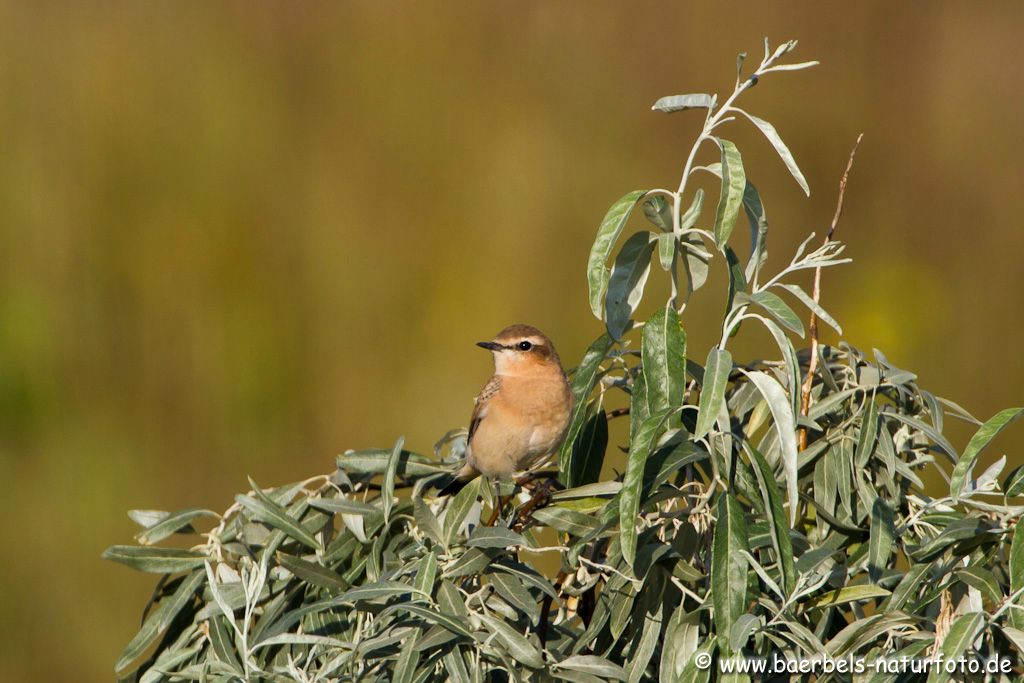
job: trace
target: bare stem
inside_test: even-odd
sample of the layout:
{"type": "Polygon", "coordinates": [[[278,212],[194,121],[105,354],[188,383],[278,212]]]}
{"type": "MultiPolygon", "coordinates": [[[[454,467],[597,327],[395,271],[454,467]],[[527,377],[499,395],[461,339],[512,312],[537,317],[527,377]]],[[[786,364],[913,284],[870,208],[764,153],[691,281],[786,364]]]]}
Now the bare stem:
{"type": "MultiPolygon", "coordinates": [[[[801,388],[801,415],[807,416],[810,408],[813,380],[818,364],[818,356],[819,338],[816,313],[812,311],[810,315],[809,330],[811,342],[809,368],[801,388]]],[[[855,156],[863,137],[863,132],[858,137],[850,153],[846,167],[840,181],[837,205],[830,227],[825,237],[823,244],[827,245],[832,239],[843,211],[845,191],[855,156]]],[[[812,298],[817,305],[820,301],[821,266],[815,268],[812,298]]],[[[802,452],[807,446],[807,427],[801,427],[799,433],[799,448],[802,452]]]]}

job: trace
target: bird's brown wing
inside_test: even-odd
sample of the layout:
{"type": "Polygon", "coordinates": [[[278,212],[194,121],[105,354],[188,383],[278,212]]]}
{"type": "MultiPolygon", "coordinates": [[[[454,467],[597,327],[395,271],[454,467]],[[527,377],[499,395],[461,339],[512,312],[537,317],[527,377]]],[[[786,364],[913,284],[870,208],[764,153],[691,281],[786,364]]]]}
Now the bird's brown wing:
{"type": "Polygon", "coordinates": [[[501,378],[495,374],[484,387],[476,398],[468,429],[467,444],[471,443],[475,432],[486,415],[489,399],[497,393],[501,386],[501,378]]]}

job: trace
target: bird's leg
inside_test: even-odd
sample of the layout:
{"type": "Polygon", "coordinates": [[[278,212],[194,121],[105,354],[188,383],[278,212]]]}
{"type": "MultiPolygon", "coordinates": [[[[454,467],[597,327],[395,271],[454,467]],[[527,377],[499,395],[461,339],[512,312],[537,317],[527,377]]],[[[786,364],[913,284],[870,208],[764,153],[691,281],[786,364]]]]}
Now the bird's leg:
{"type": "Polygon", "coordinates": [[[536,486],[536,491],[526,503],[519,508],[517,516],[517,525],[522,526],[533,511],[541,507],[545,506],[550,498],[550,494],[554,484],[552,480],[548,480],[543,483],[536,486]]]}

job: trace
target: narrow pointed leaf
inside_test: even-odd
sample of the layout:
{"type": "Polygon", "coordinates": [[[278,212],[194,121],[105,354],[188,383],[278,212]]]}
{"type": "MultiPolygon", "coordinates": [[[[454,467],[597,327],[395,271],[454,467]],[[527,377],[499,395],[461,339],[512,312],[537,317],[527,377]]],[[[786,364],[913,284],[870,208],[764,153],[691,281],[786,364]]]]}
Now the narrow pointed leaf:
{"type": "Polygon", "coordinates": [[[781,385],[772,377],[760,371],[751,372],[743,371],[759,390],[768,404],[780,442],[783,467],[786,476],[788,497],[790,508],[790,525],[795,526],[799,500],[798,493],[798,470],[797,465],[798,455],[795,428],[795,422],[790,403],[781,385]]]}
{"type": "Polygon", "coordinates": [[[652,110],[670,113],[683,110],[704,108],[703,109],[711,108],[714,103],[714,98],[708,94],[700,93],[698,94],[688,94],[662,97],[652,106],[652,110]]]}
{"type": "Polygon", "coordinates": [[[505,645],[514,660],[531,668],[540,668],[544,666],[543,658],[536,646],[517,630],[499,619],[483,614],[477,615],[491,632],[495,634],[505,645]]]}
{"type": "Polygon", "coordinates": [[[288,514],[286,510],[272,501],[265,494],[261,495],[260,489],[255,489],[256,498],[240,494],[234,499],[252,513],[254,517],[272,526],[313,549],[321,549],[321,544],[304,528],[288,514]]]}
{"type": "Polygon", "coordinates": [[[615,341],[605,332],[591,344],[573,375],[571,386],[574,399],[573,410],[567,435],[559,455],[560,478],[569,488],[577,484],[570,471],[572,451],[586,419],[588,408],[588,398],[595,385],[601,365],[615,341]]]}
{"type": "Polygon", "coordinates": [[[146,650],[167,628],[174,620],[181,611],[191,600],[205,578],[205,572],[195,571],[181,582],[178,587],[172,595],[163,599],[159,606],[148,617],[142,627],[125,649],[115,665],[115,671],[121,674],[127,673],[129,665],[143,654],[146,650]]]}
{"type": "MultiPolygon", "coordinates": [[[[954,621],[940,646],[940,651],[945,661],[956,660],[970,650],[974,641],[985,625],[985,614],[981,612],[971,612],[961,616],[954,621]]],[[[928,683],[942,683],[950,679],[951,673],[945,672],[945,667],[934,669],[928,679],[928,683]]]]}
{"type": "Polygon", "coordinates": [[[385,523],[389,520],[395,497],[395,478],[404,442],[404,437],[400,437],[395,444],[391,453],[384,476],[383,486],[381,492],[382,501],[385,523]]]}
{"type": "Polygon", "coordinates": [[[705,365],[703,383],[700,396],[696,426],[694,434],[694,438],[702,438],[708,433],[717,419],[722,406],[729,377],[732,370],[732,357],[728,350],[715,347],[710,351],[705,365]]]}
{"type": "Polygon", "coordinates": [[[620,540],[623,558],[632,567],[636,558],[637,542],[637,521],[643,494],[642,487],[643,483],[644,467],[654,446],[662,432],[667,413],[659,413],[647,418],[639,428],[636,435],[631,442],[623,485],[620,494],[619,504],[620,524],[620,540]]]}
{"type": "Polygon", "coordinates": [[[741,156],[735,145],[728,140],[716,139],[721,149],[722,179],[721,190],[714,228],[715,244],[721,249],[727,243],[733,229],[742,201],[746,181],[741,156]]]}
{"type": "Polygon", "coordinates": [[[794,311],[780,298],[772,292],[766,291],[759,291],[749,297],[751,302],[763,308],[785,327],[802,337],[804,336],[804,329],[801,321],[794,311]]]}
{"type": "Polygon", "coordinates": [[[749,446],[748,451],[751,460],[755,466],[754,469],[766,508],[771,512],[768,519],[772,537],[772,543],[775,550],[782,579],[781,583],[787,597],[794,589],[796,577],[792,543],[789,532],[789,526],[785,516],[781,492],[778,487],[770,466],[761,453],[754,446],[749,446]]]}
{"type": "Polygon", "coordinates": [[[147,545],[156,543],[188,526],[193,520],[199,517],[218,517],[213,511],[197,508],[192,508],[171,513],[163,517],[157,522],[149,526],[143,531],[136,534],[135,538],[140,544],[147,545]]]}
{"type": "Polygon", "coordinates": [[[887,568],[895,537],[895,530],[892,510],[888,503],[880,496],[875,499],[872,507],[871,520],[871,530],[869,544],[868,562],[869,576],[872,583],[877,583],[887,568]]]}
{"type": "Polygon", "coordinates": [[[598,319],[602,318],[602,302],[607,291],[609,280],[609,270],[606,264],[614,246],[635,205],[645,195],[646,191],[640,190],[628,193],[617,201],[608,211],[600,225],[590,253],[587,270],[589,289],[589,299],[592,312],[598,319]]]}
{"type": "Polygon", "coordinates": [[[566,481],[568,487],[573,488],[599,481],[608,443],[608,421],[607,414],[599,405],[594,414],[587,420],[579,437],[572,445],[571,458],[571,463],[566,481]]]}
{"type": "Polygon", "coordinates": [[[749,551],[748,533],[742,508],[732,493],[724,493],[718,501],[711,560],[711,582],[715,629],[719,646],[724,652],[731,652],[729,637],[734,624],[746,612],[747,596],[747,560],[741,551],[749,551]]]}
{"type": "Polygon", "coordinates": [[[977,431],[971,439],[956,465],[950,480],[950,492],[953,497],[958,497],[963,491],[965,486],[970,480],[970,476],[979,454],[1001,430],[1018,418],[1024,412],[1024,408],[1010,408],[1001,411],[984,423],[977,431]]]}
{"type": "MultiPolygon", "coordinates": [[[[746,116],[765,136],[773,146],[791,174],[806,195],[810,195],[809,187],[792,154],[781,138],[773,125],[767,121],[752,115],[742,110],[738,110],[746,116]]],[[[812,65],[809,62],[806,66],[812,65]]]]}
{"type": "Polygon", "coordinates": [[[644,326],[641,346],[642,368],[649,415],[681,405],[686,382],[685,371],[686,337],[681,327],[677,312],[669,305],[654,313],[644,326]]]}
{"type": "Polygon", "coordinates": [[[632,234],[625,242],[615,259],[608,284],[607,295],[605,299],[605,320],[609,334],[615,339],[620,339],[630,323],[630,319],[641,300],[651,266],[651,257],[657,242],[653,233],[643,231],[632,234]]]}
{"type": "Polygon", "coordinates": [[[101,558],[121,563],[140,571],[154,573],[173,573],[187,571],[202,566],[207,558],[204,554],[190,550],[144,546],[115,545],[102,552],[101,558]]]}

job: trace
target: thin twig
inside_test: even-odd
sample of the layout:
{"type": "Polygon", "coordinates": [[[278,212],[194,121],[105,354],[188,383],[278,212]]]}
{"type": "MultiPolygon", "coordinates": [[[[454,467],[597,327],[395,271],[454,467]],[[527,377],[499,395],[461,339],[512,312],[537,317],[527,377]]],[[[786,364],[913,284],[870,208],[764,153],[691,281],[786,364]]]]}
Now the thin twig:
{"type": "MultiPolygon", "coordinates": [[[[801,415],[807,416],[810,408],[811,396],[814,375],[817,369],[819,339],[816,313],[812,311],[810,316],[809,327],[811,342],[809,369],[802,386],[801,409],[801,415]]],[[[863,132],[858,137],[850,153],[847,165],[840,181],[838,199],[835,213],[823,244],[828,244],[832,239],[843,211],[845,191],[849,175],[856,154],[863,137],[863,132]]],[[[819,265],[815,270],[812,298],[816,304],[820,302],[820,290],[821,268],[819,265]]],[[[807,427],[801,427],[799,433],[799,448],[802,452],[807,446],[807,427]]]]}

